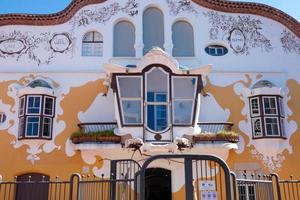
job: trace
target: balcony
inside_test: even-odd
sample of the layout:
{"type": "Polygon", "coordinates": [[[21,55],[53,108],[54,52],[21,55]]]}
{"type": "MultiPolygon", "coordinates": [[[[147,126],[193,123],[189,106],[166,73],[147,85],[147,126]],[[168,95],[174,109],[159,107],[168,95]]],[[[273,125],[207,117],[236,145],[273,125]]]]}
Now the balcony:
{"type": "Polygon", "coordinates": [[[74,132],[71,136],[71,140],[74,144],[93,143],[118,143],[116,144],[121,143],[123,137],[115,135],[113,130],[117,127],[117,123],[113,122],[100,122],[98,123],[82,123],[78,124],[79,130],[78,132],[74,132]]]}
{"type": "Polygon", "coordinates": [[[232,131],[232,128],[234,124],[230,122],[223,123],[217,122],[199,122],[198,125],[201,129],[201,133],[197,135],[192,136],[191,141],[193,141],[193,143],[210,142],[214,143],[215,142],[224,142],[237,143],[239,140],[239,136],[236,132],[232,131]]]}

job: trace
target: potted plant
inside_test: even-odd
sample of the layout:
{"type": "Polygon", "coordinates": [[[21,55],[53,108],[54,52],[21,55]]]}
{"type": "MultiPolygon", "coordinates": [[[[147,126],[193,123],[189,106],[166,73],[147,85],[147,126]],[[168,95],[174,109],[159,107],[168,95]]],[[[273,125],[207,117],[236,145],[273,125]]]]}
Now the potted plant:
{"type": "Polygon", "coordinates": [[[118,136],[114,134],[113,130],[102,130],[104,131],[100,131],[96,132],[96,136],[97,142],[107,142],[120,143],[121,141],[121,136],[118,136]]]}
{"type": "Polygon", "coordinates": [[[70,138],[74,144],[76,144],[88,142],[107,142],[120,143],[121,139],[121,137],[114,134],[113,130],[102,130],[104,131],[99,131],[86,133],[80,132],[74,132],[71,136],[70,138]]]}
{"type": "Polygon", "coordinates": [[[239,136],[237,132],[231,131],[222,130],[215,133],[208,132],[199,134],[194,136],[193,139],[193,140],[195,143],[203,141],[212,141],[210,142],[219,141],[226,141],[236,143],[239,141],[239,136]]]}

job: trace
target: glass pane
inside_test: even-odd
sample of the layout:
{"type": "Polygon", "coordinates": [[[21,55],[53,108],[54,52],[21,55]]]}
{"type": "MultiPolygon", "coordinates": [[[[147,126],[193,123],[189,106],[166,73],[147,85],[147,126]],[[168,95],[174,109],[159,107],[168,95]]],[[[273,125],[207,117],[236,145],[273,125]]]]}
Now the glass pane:
{"type": "Polygon", "coordinates": [[[135,41],[135,28],[131,23],[126,21],[122,21],[122,22],[117,23],[114,28],[114,56],[119,57],[134,57],[135,55],[135,47],[134,49],[135,41]]]}
{"type": "Polygon", "coordinates": [[[173,80],[173,93],[174,91],[173,97],[176,98],[194,98],[195,94],[195,90],[197,82],[197,79],[195,78],[190,78],[192,77],[186,78],[178,78],[174,77],[173,80]]]}
{"type": "MultiPolygon", "coordinates": [[[[146,73],[146,80],[147,80],[146,84],[147,90],[147,94],[151,94],[151,93],[159,95],[159,94],[166,95],[166,99],[168,96],[168,82],[169,84],[168,74],[164,71],[159,68],[155,68],[150,71],[151,72],[146,73]]],[[[149,100],[150,102],[152,97],[149,97],[147,95],[147,100],[149,100]]],[[[161,98],[159,97],[154,97],[152,98],[161,98]]],[[[155,101],[159,101],[154,99],[153,99],[155,101]]]]}
{"type": "Polygon", "coordinates": [[[253,133],[254,137],[261,136],[262,136],[261,125],[261,119],[259,118],[254,118],[252,119],[253,133]]]}
{"type": "Polygon", "coordinates": [[[24,115],[25,103],[25,97],[23,97],[20,99],[19,108],[19,113],[20,117],[22,115],[24,115]]]}
{"type": "Polygon", "coordinates": [[[149,8],[144,12],[143,17],[143,36],[144,50],[144,54],[145,54],[154,47],[159,47],[163,49],[164,41],[164,18],[163,14],[159,9],[155,8],[149,8]]]}
{"type": "Polygon", "coordinates": [[[27,120],[26,136],[39,136],[39,128],[40,118],[38,117],[28,117],[27,120]]]}
{"type": "Polygon", "coordinates": [[[41,97],[37,97],[29,96],[28,99],[28,105],[27,112],[30,114],[38,114],[40,113],[40,109],[41,97]]]}
{"type": "Polygon", "coordinates": [[[45,97],[45,101],[44,114],[47,115],[51,115],[52,117],[53,113],[53,99],[51,98],[45,97]]]}
{"type": "Polygon", "coordinates": [[[93,32],[89,32],[85,34],[83,38],[83,42],[89,42],[93,41],[93,32]]]}
{"type": "Polygon", "coordinates": [[[147,108],[147,127],[154,131],[161,131],[165,130],[168,126],[168,106],[166,105],[148,105],[147,108]]]}
{"type": "Polygon", "coordinates": [[[279,135],[278,124],[278,119],[276,118],[265,118],[266,124],[266,131],[267,135],[271,135],[275,136],[279,135]]]}
{"type": "Polygon", "coordinates": [[[269,97],[271,98],[264,98],[263,97],[264,101],[265,114],[277,114],[277,111],[276,100],[273,96],[273,98],[269,97]]]}
{"type": "Polygon", "coordinates": [[[174,118],[174,123],[177,124],[191,124],[192,114],[193,102],[192,100],[190,101],[174,101],[173,107],[174,105],[174,114],[173,112],[174,118]]]}
{"type": "Polygon", "coordinates": [[[173,49],[173,56],[181,57],[186,56],[194,56],[194,37],[193,30],[192,26],[188,23],[184,21],[178,21],[180,22],[176,22],[172,27],[172,31],[173,49]]]}
{"type": "Polygon", "coordinates": [[[50,118],[44,118],[43,127],[43,136],[46,137],[51,137],[51,130],[52,122],[51,124],[52,119],[50,118]]]}
{"type": "Polygon", "coordinates": [[[278,98],[279,100],[280,111],[280,115],[283,116],[285,115],[284,110],[283,99],[282,98],[278,98]]]}
{"type": "Polygon", "coordinates": [[[19,137],[25,136],[24,135],[25,123],[24,117],[20,117],[22,118],[19,118],[19,137]]]}
{"type": "Polygon", "coordinates": [[[123,103],[122,104],[124,120],[125,124],[140,124],[141,122],[141,101],[129,100],[125,100],[121,102],[123,103]]]}
{"type": "Polygon", "coordinates": [[[117,77],[118,79],[119,93],[121,97],[122,98],[126,97],[127,98],[141,98],[141,77],[117,77]]]}
{"type": "Polygon", "coordinates": [[[102,56],[103,54],[103,43],[96,43],[90,42],[92,43],[83,43],[82,46],[82,56],[102,56]]]}

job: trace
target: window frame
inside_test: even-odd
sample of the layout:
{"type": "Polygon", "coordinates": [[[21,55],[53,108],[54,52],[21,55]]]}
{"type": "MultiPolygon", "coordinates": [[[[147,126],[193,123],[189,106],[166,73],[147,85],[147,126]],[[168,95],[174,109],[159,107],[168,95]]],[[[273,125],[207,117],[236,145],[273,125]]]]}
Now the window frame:
{"type": "Polygon", "coordinates": [[[144,121],[143,113],[144,115],[143,108],[143,76],[135,75],[117,75],[116,77],[116,81],[118,90],[117,91],[118,97],[119,111],[121,115],[122,124],[125,125],[130,126],[143,125],[144,121]],[[119,81],[119,77],[124,78],[138,78],[140,79],[140,83],[141,91],[140,98],[134,97],[122,97],[121,94],[120,86],[119,81]],[[141,107],[141,122],[139,123],[127,123],[125,120],[125,118],[123,106],[123,101],[140,101],[141,107]]]}
{"type": "Polygon", "coordinates": [[[103,49],[104,41],[103,36],[100,32],[96,31],[90,31],[86,32],[83,36],[81,43],[81,56],[84,57],[103,57],[103,49]],[[94,48],[96,44],[100,44],[101,51],[99,55],[97,54],[96,56],[95,51],[91,51],[93,52],[89,54],[84,53],[84,44],[88,44],[93,45],[92,47],[94,48]],[[91,33],[93,34],[92,38],[93,37],[92,41],[85,41],[84,39],[87,34],[88,34],[91,33]],[[102,36],[102,40],[96,41],[95,40],[95,33],[97,33],[101,35],[102,36]]]}
{"type": "Polygon", "coordinates": [[[19,111],[19,119],[18,138],[19,140],[28,139],[41,139],[50,140],[52,139],[53,131],[53,120],[55,115],[56,105],[55,107],[56,97],[48,95],[42,94],[26,94],[20,97],[19,98],[19,110],[21,107],[21,102],[24,98],[25,103],[23,108],[24,112],[23,116],[22,114],[21,116],[19,111]],[[28,108],[29,110],[28,104],[30,96],[31,97],[39,97],[40,99],[39,110],[39,114],[37,113],[28,113],[28,108]],[[38,134],[36,135],[28,135],[27,129],[29,124],[28,119],[33,118],[35,117],[39,119],[38,124],[38,134]],[[50,121],[50,136],[44,136],[44,129],[43,131],[44,123],[44,119],[49,117],[50,121]],[[52,99],[52,115],[49,115],[45,114],[45,107],[46,99],[48,98],[52,99]]]}
{"type": "MultiPolygon", "coordinates": [[[[279,101],[283,101],[283,97],[279,95],[265,95],[261,94],[261,95],[250,96],[249,99],[250,115],[251,123],[252,135],[252,139],[271,138],[279,138],[286,139],[285,126],[284,120],[285,122],[285,116],[281,114],[284,113],[284,109],[280,107],[279,101]],[[267,130],[266,123],[266,119],[268,119],[269,118],[276,118],[277,120],[278,135],[269,134],[267,130]],[[267,98],[271,98],[275,99],[275,104],[276,114],[266,114],[265,110],[266,106],[264,105],[267,98]],[[262,135],[260,136],[255,136],[254,127],[254,119],[255,119],[260,117],[262,135]],[[252,99],[258,99],[259,109],[259,111],[260,115],[254,114],[253,115],[252,108],[252,99]],[[281,113],[281,109],[283,110],[281,113]]],[[[282,103],[282,107],[285,106],[282,103]]]]}
{"type": "MultiPolygon", "coordinates": [[[[275,96],[276,97],[272,96],[262,96],[262,100],[263,110],[264,115],[274,115],[272,116],[278,115],[279,112],[277,111],[279,110],[277,101],[277,97],[275,96]],[[267,114],[266,112],[265,99],[273,99],[275,100],[275,107],[273,108],[270,107],[270,108],[267,109],[275,109],[276,112],[273,114],[267,114]]],[[[269,104],[271,105],[270,100],[269,100],[269,104]]]]}
{"type": "Polygon", "coordinates": [[[197,89],[198,77],[196,76],[185,76],[175,75],[171,77],[172,91],[172,124],[181,126],[181,125],[185,126],[187,125],[191,125],[193,124],[193,120],[195,105],[196,95],[197,89]],[[174,79],[177,79],[175,78],[179,78],[183,79],[187,78],[191,79],[195,78],[195,84],[193,92],[193,97],[189,98],[179,97],[175,97],[174,84],[174,79]],[[189,123],[176,123],[174,118],[175,114],[175,106],[174,106],[176,101],[192,101],[192,108],[191,112],[190,119],[189,123]]]}
{"type": "Polygon", "coordinates": [[[251,98],[250,101],[250,107],[251,115],[254,116],[260,116],[261,115],[260,108],[260,104],[259,97],[253,97],[255,98],[251,98]],[[253,113],[253,109],[254,111],[252,104],[252,100],[257,100],[258,110],[257,108],[258,112],[259,113],[253,113]]]}

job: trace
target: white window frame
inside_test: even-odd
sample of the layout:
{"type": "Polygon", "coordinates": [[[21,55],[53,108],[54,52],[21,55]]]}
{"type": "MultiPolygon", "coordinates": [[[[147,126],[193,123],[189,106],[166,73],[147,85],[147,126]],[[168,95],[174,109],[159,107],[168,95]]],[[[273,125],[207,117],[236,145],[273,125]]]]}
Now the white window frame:
{"type": "Polygon", "coordinates": [[[198,77],[196,76],[172,76],[172,82],[171,80],[172,86],[172,113],[173,113],[172,117],[172,121],[174,125],[191,125],[193,122],[193,118],[195,102],[195,98],[197,89],[198,77]],[[175,78],[188,79],[186,78],[191,79],[195,78],[195,85],[193,93],[193,97],[191,98],[189,98],[175,97],[174,84],[174,79],[177,79],[175,78]],[[174,106],[176,101],[192,101],[192,109],[190,118],[190,122],[188,123],[176,123],[174,117],[175,110],[175,106],[174,106]]]}
{"type": "MultiPolygon", "coordinates": [[[[41,111],[42,107],[41,104],[42,106],[42,99],[43,99],[42,95],[28,95],[26,101],[27,99],[26,106],[26,115],[41,115],[41,111]],[[36,98],[36,97],[40,98],[39,107],[39,113],[30,113],[28,112],[29,108],[29,98],[32,97],[36,98]]],[[[34,101],[35,103],[35,100],[34,101]]]]}
{"type": "MultiPolygon", "coordinates": [[[[248,184],[244,185],[238,185],[238,187],[244,187],[245,189],[245,196],[246,200],[250,200],[249,189],[249,188],[251,185],[254,189],[254,199],[256,200],[257,199],[256,196],[256,188],[255,184],[248,184]]],[[[239,193],[239,198],[240,196],[240,191],[239,193]]]]}
{"type": "Polygon", "coordinates": [[[284,103],[283,98],[279,96],[278,98],[279,112],[280,116],[283,117],[285,116],[284,107],[284,103]]]}
{"type": "Polygon", "coordinates": [[[53,122],[52,124],[52,118],[50,117],[45,117],[43,118],[42,129],[42,133],[41,137],[44,138],[48,138],[48,139],[52,137],[52,126],[53,122]],[[45,136],[44,133],[44,128],[45,120],[46,118],[50,120],[49,124],[50,130],[50,136],[45,136]]]}
{"type": "MultiPolygon", "coordinates": [[[[273,116],[278,115],[278,107],[276,95],[275,97],[273,96],[263,96],[262,98],[263,110],[265,117],[266,115],[269,116],[273,116]],[[276,113],[274,114],[266,114],[265,99],[274,99],[275,101],[275,107],[276,113]]],[[[273,109],[272,107],[271,109],[273,109]]]]}
{"type": "MultiPolygon", "coordinates": [[[[169,81],[170,79],[170,74],[160,67],[156,67],[154,66],[153,68],[145,73],[145,111],[145,119],[146,123],[145,124],[147,129],[152,132],[158,134],[164,133],[165,132],[169,129],[171,124],[170,123],[170,85],[169,81]],[[148,86],[147,82],[148,78],[148,74],[152,72],[154,69],[158,69],[167,75],[167,97],[166,102],[148,102],[148,86]],[[167,107],[167,117],[168,117],[167,121],[168,125],[167,126],[164,130],[158,131],[152,130],[152,129],[148,127],[148,113],[147,111],[148,105],[155,105],[153,106],[160,105],[166,105],[167,107]]],[[[159,93],[158,91],[157,93],[159,93]]]]}
{"type": "Polygon", "coordinates": [[[90,31],[86,32],[83,36],[81,43],[81,56],[86,57],[103,57],[103,53],[104,41],[103,36],[100,32],[96,31],[90,31]],[[84,41],[84,37],[87,36],[85,35],[90,33],[92,33],[93,35],[93,41],[84,41]],[[92,51],[88,53],[84,53],[84,44],[87,44],[91,46],[90,48],[92,48],[92,51]],[[102,40],[96,41],[94,40],[94,33],[97,33],[101,35],[102,36],[102,40]],[[95,54],[95,50],[94,52],[95,45],[99,45],[98,44],[100,45],[100,50],[101,48],[100,54],[95,54]]]}
{"type": "Polygon", "coordinates": [[[265,116],[264,119],[265,134],[266,136],[275,137],[280,137],[282,135],[281,132],[279,119],[278,117],[274,117],[270,116],[269,118],[269,116],[265,116]],[[276,119],[277,121],[278,135],[270,134],[268,134],[267,129],[266,123],[266,119],[276,119]]]}
{"type": "Polygon", "coordinates": [[[55,98],[53,97],[48,96],[44,96],[43,103],[43,115],[45,116],[49,116],[53,117],[54,115],[55,106],[54,101],[55,103],[55,98]],[[52,114],[51,115],[47,114],[46,114],[45,110],[46,112],[46,101],[47,97],[48,99],[52,99],[52,111],[51,109],[52,114]]]}
{"type": "Polygon", "coordinates": [[[25,131],[24,129],[25,134],[24,134],[26,138],[36,138],[40,136],[40,127],[41,117],[39,116],[32,115],[34,116],[27,116],[26,118],[26,122],[25,131]],[[37,118],[40,120],[37,122],[33,122],[36,123],[38,124],[38,134],[36,135],[28,135],[27,132],[27,128],[29,123],[28,120],[30,118],[37,118]]]}
{"type": "Polygon", "coordinates": [[[254,116],[260,116],[261,115],[260,110],[260,104],[259,97],[250,97],[250,105],[251,115],[254,116]],[[256,113],[253,113],[252,99],[253,100],[257,99],[255,100],[257,100],[258,108],[258,113],[254,114],[256,113]]]}
{"type": "Polygon", "coordinates": [[[259,138],[263,137],[263,132],[262,121],[261,117],[253,117],[255,118],[251,118],[252,128],[252,134],[254,138],[259,138]],[[255,122],[258,118],[260,121],[260,125],[261,133],[258,137],[258,135],[255,135],[254,130],[255,132],[255,122]]]}
{"type": "Polygon", "coordinates": [[[121,111],[120,109],[122,120],[124,125],[142,125],[143,123],[143,77],[141,76],[126,76],[120,75],[122,76],[116,76],[116,79],[117,83],[119,100],[118,100],[120,105],[121,111]],[[119,81],[119,77],[122,78],[138,78],[140,79],[140,83],[141,91],[140,98],[126,97],[121,97],[121,93],[119,81]],[[125,121],[125,118],[124,111],[122,103],[124,101],[140,101],[141,107],[141,122],[139,123],[129,123],[125,121]]]}

